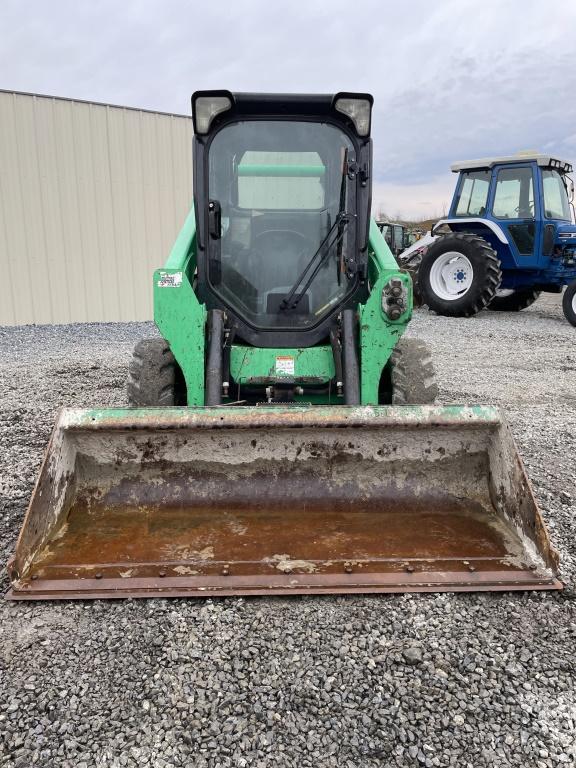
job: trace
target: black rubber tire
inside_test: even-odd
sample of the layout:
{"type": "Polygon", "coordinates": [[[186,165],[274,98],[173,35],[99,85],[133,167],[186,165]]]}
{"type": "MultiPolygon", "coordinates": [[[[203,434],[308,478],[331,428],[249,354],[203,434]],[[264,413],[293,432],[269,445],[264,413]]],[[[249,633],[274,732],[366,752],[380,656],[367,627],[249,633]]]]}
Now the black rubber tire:
{"type": "Polygon", "coordinates": [[[468,233],[450,233],[440,237],[430,245],[422,260],[418,274],[418,284],[423,303],[438,314],[453,317],[471,317],[487,307],[494,297],[501,281],[500,263],[496,253],[485,239],[477,235],[468,233]],[[448,251],[460,252],[469,259],[473,269],[473,280],[469,289],[461,298],[454,300],[444,300],[433,291],[430,282],[430,271],[436,259],[448,251]]]}
{"type": "Polygon", "coordinates": [[[412,279],[413,291],[413,302],[416,307],[421,305],[422,301],[419,285],[418,275],[423,256],[422,251],[414,251],[404,259],[399,256],[399,266],[407,271],[410,275],[412,279]]]}
{"type": "Polygon", "coordinates": [[[158,338],[142,340],[136,344],[129,366],[129,376],[127,388],[129,406],[137,407],[187,405],[184,379],[181,370],[176,362],[168,344],[164,339],[158,338]]]}
{"type": "Polygon", "coordinates": [[[563,311],[566,319],[571,325],[576,327],[576,313],[573,304],[574,297],[576,296],[576,280],[568,284],[564,292],[562,302],[563,311]]]}
{"type": "Polygon", "coordinates": [[[516,312],[524,309],[533,304],[539,298],[541,291],[531,288],[516,289],[506,296],[495,296],[490,303],[487,308],[493,311],[516,312]]]}
{"type": "Polygon", "coordinates": [[[400,339],[391,356],[390,363],[391,401],[392,405],[408,405],[433,404],[438,394],[438,387],[435,380],[435,373],[430,351],[425,343],[417,339],[400,339]]]}

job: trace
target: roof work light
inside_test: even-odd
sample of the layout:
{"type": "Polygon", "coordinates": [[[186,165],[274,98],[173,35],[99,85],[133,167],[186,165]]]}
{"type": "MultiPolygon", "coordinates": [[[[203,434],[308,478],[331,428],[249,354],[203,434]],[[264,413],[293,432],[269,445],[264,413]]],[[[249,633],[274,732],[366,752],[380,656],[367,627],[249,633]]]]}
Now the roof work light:
{"type": "Polygon", "coordinates": [[[195,132],[199,134],[207,134],[211,124],[216,116],[232,108],[232,99],[230,95],[215,92],[214,94],[206,95],[199,95],[194,98],[193,109],[193,115],[195,132]]]}
{"type": "Polygon", "coordinates": [[[371,111],[372,103],[371,99],[366,97],[359,98],[347,97],[337,97],[334,103],[334,108],[338,111],[346,115],[353,121],[358,135],[364,137],[370,134],[371,111]]]}

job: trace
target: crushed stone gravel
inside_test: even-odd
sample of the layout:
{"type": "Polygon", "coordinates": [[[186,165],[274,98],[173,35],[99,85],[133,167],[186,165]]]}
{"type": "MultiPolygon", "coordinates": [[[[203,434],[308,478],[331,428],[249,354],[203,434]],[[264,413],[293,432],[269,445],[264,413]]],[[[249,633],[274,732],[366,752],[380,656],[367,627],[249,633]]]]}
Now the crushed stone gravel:
{"type": "MultiPolygon", "coordinates": [[[[218,768],[370,768],[380,766],[484,768],[576,766],[576,472],[576,330],[564,321],[557,297],[545,297],[520,314],[484,312],[468,320],[445,319],[419,309],[408,333],[428,341],[434,354],[442,403],[496,403],[510,422],[555,546],[560,550],[565,592],[184,600],[110,601],[35,604],[0,602],[0,767],[5,768],[116,768],[123,766],[218,768]]],[[[0,559],[4,565],[14,545],[58,406],[124,405],[126,370],[133,343],[155,331],[150,323],[93,325],[0,328],[0,559]]],[[[3,568],[0,588],[9,586],[3,568]]]]}

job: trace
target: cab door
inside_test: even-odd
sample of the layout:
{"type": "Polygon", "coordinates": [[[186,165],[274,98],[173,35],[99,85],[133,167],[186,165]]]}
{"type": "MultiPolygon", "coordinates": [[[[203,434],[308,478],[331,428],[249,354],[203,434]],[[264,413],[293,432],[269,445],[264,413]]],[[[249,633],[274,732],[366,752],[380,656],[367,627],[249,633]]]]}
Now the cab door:
{"type": "Polygon", "coordinates": [[[493,174],[493,186],[490,207],[491,218],[500,225],[509,242],[512,256],[517,267],[534,267],[538,265],[540,233],[541,226],[537,199],[535,195],[536,183],[535,171],[531,164],[524,164],[515,165],[495,166],[493,174]]]}

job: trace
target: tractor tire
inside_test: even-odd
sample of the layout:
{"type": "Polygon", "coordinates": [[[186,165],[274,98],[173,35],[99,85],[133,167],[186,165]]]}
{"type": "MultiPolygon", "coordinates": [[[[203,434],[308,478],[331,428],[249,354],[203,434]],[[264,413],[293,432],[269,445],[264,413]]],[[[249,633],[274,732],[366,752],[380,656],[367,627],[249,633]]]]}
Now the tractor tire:
{"type": "Polygon", "coordinates": [[[485,239],[477,235],[468,233],[450,233],[440,237],[430,245],[422,260],[418,275],[418,283],[423,303],[438,314],[451,317],[471,317],[488,306],[495,296],[501,281],[500,263],[496,253],[485,239]]]}
{"type": "Polygon", "coordinates": [[[174,357],[167,342],[160,338],[144,339],[136,344],[129,366],[129,377],[127,387],[128,401],[130,406],[137,407],[187,405],[185,384],[183,374],[174,357]]]}
{"type": "Polygon", "coordinates": [[[530,288],[505,291],[498,291],[496,295],[489,304],[487,308],[493,311],[516,312],[524,309],[531,305],[537,300],[541,293],[541,291],[530,288]]]}
{"type": "Polygon", "coordinates": [[[576,280],[568,284],[564,292],[562,302],[563,311],[566,319],[571,325],[576,327],[576,280]]]}
{"type": "Polygon", "coordinates": [[[399,257],[399,264],[401,268],[407,271],[411,275],[413,290],[413,303],[416,308],[422,304],[422,299],[419,286],[418,274],[422,261],[423,256],[422,251],[415,251],[403,260],[399,257]]]}
{"type": "Polygon", "coordinates": [[[418,339],[401,339],[396,346],[391,356],[390,363],[391,401],[392,405],[410,405],[433,404],[438,394],[438,387],[435,380],[435,373],[430,352],[426,344],[418,339]]]}

